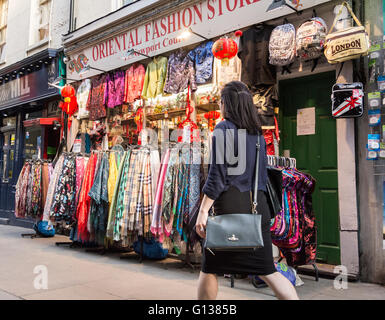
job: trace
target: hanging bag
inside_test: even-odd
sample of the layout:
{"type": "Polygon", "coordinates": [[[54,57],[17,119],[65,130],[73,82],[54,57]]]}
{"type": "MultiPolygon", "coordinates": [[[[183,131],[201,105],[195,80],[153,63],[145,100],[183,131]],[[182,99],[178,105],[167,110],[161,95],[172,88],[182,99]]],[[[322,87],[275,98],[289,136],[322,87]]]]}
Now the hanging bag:
{"type": "Polygon", "coordinates": [[[260,137],[259,135],[257,145],[255,179],[254,196],[251,214],[240,214],[236,213],[217,216],[210,216],[208,219],[206,229],[206,238],[203,247],[215,255],[214,251],[243,251],[254,250],[263,247],[262,229],[261,225],[262,219],[262,215],[258,213],[257,209],[258,201],[258,186],[260,143],[260,137]]]}
{"type": "Polygon", "coordinates": [[[327,32],[327,26],[325,22],[322,18],[317,17],[313,17],[312,19],[305,22],[298,28],[296,37],[297,39],[297,55],[301,61],[305,61],[314,60],[319,58],[323,55],[325,41],[327,32]]]}
{"type": "Polygon", "coordinates": [[[370,46],[369,37],[361,23],[355,15],[347,2],[343,2],[340,10],[335,19],[332,27],[326,37],[325,49],[324,53],[329,63],[334,64],[350,60],[359,58],[359,57],[368,55],[370,46]],[[332,33],[344,6],[348,9],[358,26],[349,28],[344,30],[332,33]]]}
{"type": "Polygon", "coordinates": [[[293,63],[295,59],[296,55],[296,31],[294,25],[290,23],[286,23],[286,24],[278,26],[274,28],[271,34],[269,42],[269,55],[270,53],[269,64],[277,66],[287,66],[293,63]]]}

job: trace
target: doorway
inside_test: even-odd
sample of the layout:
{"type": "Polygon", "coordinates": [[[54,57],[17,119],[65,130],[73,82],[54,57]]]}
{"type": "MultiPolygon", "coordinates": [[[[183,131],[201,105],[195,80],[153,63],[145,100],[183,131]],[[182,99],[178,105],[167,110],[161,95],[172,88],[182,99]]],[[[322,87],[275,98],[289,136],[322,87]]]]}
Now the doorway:
{"type": "Polygon", "coordinates": [[[311,175],[316,179],[316,186],[313,196],[313,209],[316,217],[317,231],[317,260],[324,263],[333,264],[340,264],[339,210],[338,199],[338,176],[337,153],[337,137],[336,122],[331,115],[331,90],[335,82],[335,71],[299,78],[280,81],[279,85],[280,99],[280,106],[281,154],[292,157],[297,159],[297,169],[311,175]],[[297,110],[306,108],[316,108],[312,116],[315,121],[315,134],[297,135],[297,110]]]}

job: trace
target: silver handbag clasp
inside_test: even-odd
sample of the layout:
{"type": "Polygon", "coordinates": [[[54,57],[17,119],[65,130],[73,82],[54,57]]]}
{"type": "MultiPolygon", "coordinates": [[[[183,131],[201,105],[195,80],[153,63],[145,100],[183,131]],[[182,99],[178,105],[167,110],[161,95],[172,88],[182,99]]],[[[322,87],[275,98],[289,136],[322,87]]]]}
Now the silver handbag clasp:
{"type": "Polygon", "coordinates": [[[228,240],[231,241],[236,242],[234,241],[239,241],[239,237],[238,239],[233,233],[232,237],[229,237],[228,240]]]}

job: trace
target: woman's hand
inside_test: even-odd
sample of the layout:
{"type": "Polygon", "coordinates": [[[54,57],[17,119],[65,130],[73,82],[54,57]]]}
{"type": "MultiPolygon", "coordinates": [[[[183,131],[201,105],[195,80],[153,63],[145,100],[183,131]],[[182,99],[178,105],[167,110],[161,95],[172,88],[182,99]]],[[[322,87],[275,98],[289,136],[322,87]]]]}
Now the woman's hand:
{"type": "Polygon", "coordinates": [[[196,226],[195,226],[197,234],[202,238],[206,238],[206,228],[208,216],[208,211],[200,211],[196,222],[196,226]]]}
{"type": "Polygon", "coordinates": [[[214,202],[215,201],[211,199],[206,195],[204,195],[201,204],[195,227],[196,229],[197,234],[202,238],[206,238],[206,228],[209,211],[214,202]]]}

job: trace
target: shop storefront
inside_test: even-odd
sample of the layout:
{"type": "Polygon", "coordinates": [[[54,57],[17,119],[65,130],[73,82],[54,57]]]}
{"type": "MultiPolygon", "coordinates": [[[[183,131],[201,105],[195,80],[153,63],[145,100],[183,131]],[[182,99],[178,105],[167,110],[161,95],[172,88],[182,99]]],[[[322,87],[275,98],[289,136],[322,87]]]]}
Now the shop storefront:
{"type": "MultiPolygon", "coordinates": [[[[304,22],[314,17],[321,17],[329,29],[333,23],[339,1],[287,1],[300,12],[296,13],[288,7],[271,10],[272,1],[215,1],[179,2],[176,10],[172,5],[156,8],[156,12],[142,12],[140,17],[133,14],[124,22],[110,27],[103,25],[103,31],[96,29],[88,35],[70,34],[64,41],[65,53],[69,60],[67,67],[68,77],[77,81],[71,83],[76,87],[83,86],[81,92],[90,92],[106,76],[131,70],[132,74],[147,77],[148,67],[169,68],[170,60],[181,47],[189,53],[198,47],[203,48],[208,43],[226,35],[235,39],[234,31],[242,29],[243,35],[240,40],[242,52],[230,64],[238,74],[223,81],[240,79],[249,85],[257,102],[269,100],[268,104],[274,111],[268,115],[264,126],[266,139],[270,141],[270,154],[296,159],[297,169],[310,175],[317,181],[313,196],[313,205],[317,230],[317,262],[346,266],[349,275],[356,277],[359,273],[358,226],[355,138],[354,119],[332,119],[330,98],[332,86],[337,82],[353,82],[353,64],[347,61],[340,71],[340,65],[330,65],[323,55],[316,62],[293,60],[288,68],[266,66],[270,70],[263,80],[247,77],[249,49],[266,50],[264,58],[268,58],[269,35],[274,27],[289,23],[297,30],[304,22]],[[248,47],[248,36],[259,33],[263,36],[255,43],[262,43],[261,47],[248,47]],[[278,122],[274,123],[274,113],[278,122]]],[[[101,117],[87,115],[78,123],[79,131],[72,139],[81,145],[86,145],[86,135],[91,131],[106,130],[108,139],[99,142],[99,148],[121,144],[125,146],[137,144],[139,131],[145,127],[155,129],[159,140],[186,120],[187,85],[175,91],[169,89],[166,79],[157,79],[166,82],[165,88],[147,93],[140,87],[132,101],[125,99],[116,106],[103,108],[101,117]]],[[[212,75],[197,84],[197,90],[191,94],[192,115],[191,120],[201,129],[211,129],[219,119],[217,102],[221,81],[214,77],[224,67],[214,58],[212,75]]],[[[199,69],[199,63],[194,65],[196,73],[199,69]]],[[[171,72],[163,69],[165,76],[171,72]]],[[[84,152],[84,147],[78,147],[84,152]]]]}
{"type": "Polygon", "coordinates": [[[0,217],[7,223],[24,226],[31,226],[31,222],[15,218],[15,188],[20,171],[25,161],[48,160],[54,158],[59,142],[60,130],[56,130],[56,124],[60,122],[61,115],[58,111],[59,93],[57,89],[47,84],[58,78],[59,70],[59,53],[54,50],[47,50],[0,71],[0,78],[1,82],[0,89],[0,166],[1,170],[0,185],[0,217]]]}

